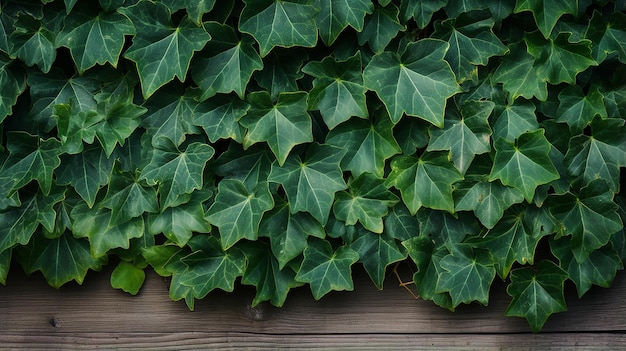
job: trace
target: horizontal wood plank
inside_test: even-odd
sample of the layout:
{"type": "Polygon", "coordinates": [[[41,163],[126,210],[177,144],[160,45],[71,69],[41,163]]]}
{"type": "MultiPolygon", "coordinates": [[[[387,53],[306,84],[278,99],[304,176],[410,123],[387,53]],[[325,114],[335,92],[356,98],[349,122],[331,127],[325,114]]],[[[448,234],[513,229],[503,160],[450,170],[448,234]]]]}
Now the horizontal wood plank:
{"type": "Polygon", "coordinates": [[[497,349],[501,347],[540,348],[547,346],[566,349],[575,345],[615,349],[626,345],[626,276],[620,271],[612,288],[606,289],[595,287],[579,301],[571,288],[567,297],[569,311],[553,315],[539,334],[533,335],[525,319],[505,317],[504,312],[510,300],[502,284],[496,281],[488,307],[473,304],[460,306],[455,313],[437,307],[430,301],[414,300],[393,276],[388,277],[384,291],[377,290],[363,271],[355,271],[355,292],[333,292],[318,301],[314,301],[308,288],[293,289],[284,307],[277,308],[265,303],[252,309],[253,288],[240,285],[234,293],[212,292],[206,299],[196,302],[196,311],[190,312],[182,301],[172,302],[168,295],[168,281],[149,271],[140,295],[132,296],[111,288],[108,282],[110,271],[91,274],[83,286],[65,286],[58,290],[52,289],[37,275],[28,278],[12,270],[6,287],[0,287],[0,348],[21,347],[41,348],[46,345],[87,349],[99,344],[106,349],[132,345],[133,349],[173,348],[234,348],[312,348],[334,345],[338,347],[361,349],[368,345],[374,348],[386,345],[394,349],[443,348],[497,349]]]}

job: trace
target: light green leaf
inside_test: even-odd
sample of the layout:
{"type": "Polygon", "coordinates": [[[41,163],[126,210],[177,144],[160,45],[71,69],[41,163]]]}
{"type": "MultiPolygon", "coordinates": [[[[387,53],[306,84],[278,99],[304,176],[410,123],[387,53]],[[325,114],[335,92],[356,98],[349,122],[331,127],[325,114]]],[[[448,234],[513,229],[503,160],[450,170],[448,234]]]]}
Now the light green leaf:
{"type": "Polygon", "coordinates": [[[569,86],[559,93],[558,98],[560,103],[557,112],[557,122],[564,122],[568,124],[570,128],[578,132],[582,131],[593,120],[596,115],[602,118],[607,118],[607,112],[604,105],[603,96],[596,87],[590,89],[586,96],[579,85],[574,86],[569,86]]]}
{"type": "Polygon", "coordinates": [[[310,92],[308,103],[310,109],[319,110],[327,126],[332,129],[341,123],[346,121],[352,116],[367,118],[368,114],[365,95],[366,89],[363,85],[363,81],[360,51],[345,61],[338,61],[331,57],[327,57],[320,61],[312,61],[302,68],[303,72],[314,77],[313,88],[310,92]]]}
{"type": "Polygon", "coordinates": [[[328,241],[315,238],[310,238],[307,247],[304,251],[304,259],[295,279],[300,282],[309,283],[314,298],[318,300],[332,290],[339,291],[345,290],[352,291],[354,287],[351,275],[351,266],[359,260],[359,254],[348,246],[342,246],[333,251],[331,244],[328,241]]]}
{"type": "Polygon", "coordinates": [[[520,96],[529,99],[535,97],[541,101],[546,101],[548,94],[546,81],[544,77],[539,75],[538,70],[535,66],[535,58],[527,52],[525,47],[520,43],[509,45],[510,53],[503,58],[502,62],[493,74],[492,79],[494,82],[501,83],[504,90],[508,93],[511,103],[520,96]]]}
{"type": "Polygon", "coordinates": [[[234,31],[230,26],[208,21],[205,25],[206,30],[212,35],[212,39],[201,53],[192,66],[191,71],[192,77],[202,91],[200,99],[204,100],[219,93],[229,93],[233,91],[242,99],[253,72],[263,68],[263,63],[253,45],[254,41],[245,35],[242,40],[238,38],[234,31]]]}
{"type": "Polygon", "coordinates": [[[609,188],[605,181],[598,179],[581,189],[578,194],[568,193],[564,195],[553,197],[550,203],[550,211],[559,222],[558,231],[559,235],[571,235],[571,248],[577,262],[581,263],[585,261],[591,253],[607,244],[612,234],[622,229],[623,224],[617,212],[619,206],[613,201],[614,193],[609,188]]]}
{"type": "Polygon", "coordinates": [[[489,181],[500,179],[502,184],[516,188],[521,191],[527,201],[531,202],[534,196],[535,190],[539,185],[546,184],[559,178],[559,174],[548,155],[550,150],[551,146],[544,135],[544,129],[533,131],[522,134],[515,143],[511,143],[503,139],[498,139],[494,144],[496,155],[489,177],[489,181]]]}
{"type": "Polygon", "coordinates": [[[387,268],[390,264],[401,261],[407,258],[406,250],[396,241],[397,237],[393,233],[387,232],[380,234],[373,233],[362,229],[357,231],[358,235],[355,241],[351,243],[350,247],[356,251],[359,255],[360,259],[366,271],[378,289],[382,291],[384,282],[387,272],[387,268]]]}
{"type": "Polygon", "coordinates": [[[295,280],[296,273],[291,268],[287,267],[281,269],[277,260],[267,245],[261,242],[248,242],[241,246],[245,254],[248,263],[242,279],[242,283],[252,285],[256,287],[256,294],[252,302],[253,307],[264,301],[270,301],[274,306],[279,307],[283,306],[290,289],[303,285],[295,280]]]}
{"type": "Polygon", "coordinates": [[[324,43],[329,46],[334,42],[343,30],[349,26],[353,28],[358,32],[363,30],[365,15],[373,13],[374,6],[371,0],[329,0],[315,0],[315,6],[321,9],[316,18],[316,22],[320,36],[324,43]]]}
{"type": "Polygon", "coordinates": [[[233,179],[223,179],[218,186],[218,192],[214,203],[209,209],[207,213],[207,218],[211,223],[219,228],[220,236],[220,240],[224,249],[228,249],[241,239],[257,240],[258,236],[258,232],[259,226],[263,213],[273,208],[274,202],[268,187],[268,182],[259,183],[253,188],[248,188],[244,183],[239,180],[233,179]]]}
{"type": "Polygon", "coordinates": [[[82,284],[88,271],[91,269],[98,272],[107,261],[107,256],[95,258],[91,256],[89,249],[89,244],[87,240],[73,238],[72,233],[66,232],[64,234],[54,239],[47,239],[40,235],[34,237],[30,242],[28,246],[21,247],[18,253],[18,260],[28,274],[40,270],[50,286],[57,289],[66,283],[73,280],[80,284],[82,284]]]}
{"type": "Polygon", "coordinates": [[[506,105],[503,110],[499,113],[497,118],[493,124],[493,140],[497,140],[499,138],[503,138],[508,141],[512,142],[526,132],[537,130],[539,126],[535,112],[535,105],[531,102],[526,100],[518,99],[506,105]]]}
{"type": "Polygon", "coordinates": [[[144,270],[129,262],[121,261],[116,267],[111,274],[110,283],[113,288],[119,289],[136,296],[142,286],[145,279],[145,274],[144,270]]]}
{"type": "Polygon", "coordinates": [[[194,23],[188,17],[184,17],[177,26],[173,25],[170,17],[170,13],[166,6],[160,3],[154,3],[147,1],[142,1],[132,6],[119,9],[119,11],[130,19],[135,27],[137,34],[133,38],[133,43],[126,51],[124,56],[137,64],[137,68],[141,82],[142,93],[145,98],[149,97],[158,89],[176,77],[181,81],[185,80],[189,65],[194,52],[202,49],[211,37],[205,30],[194,23]]]}
{"type": "Polygon", "coordinates": [[[322,225],[308,213],[304,212],[291,213],[288,202],[280,202],[270,211],[264,214],[259,227],[259,237],[269,237],[271,246],[272,252],[278,261],[280,270],[284,269],[288,263],[301,254],[307,246],[307,237],[312,236],[323,239],[326,234],[322,225]]]}
{"type": "Polygon", "coordinates": [[[511,272],[511,282],[507,288],[507,293],[514,298],[505,311],[506,316],[525,317],[534,332],[538,332],[551,314],[567,310],[563,292],[564,282],[568,277],[567,273],[550,261],[544,260],[539,263],[538,269],[531,267],[520,268],[516,269],[511,272]]]}
{"type": "Polygon", "coordinates": [[[531,12],[539,29],[545,38],[549,38],[551,33],[559,18],[564,15],[569,14],[576,16],[578,12],[578,1],[560,0],[517,0],[517,1],[514,11],[516,13],[527,11],[531,12]]]}
{"type": "Polygon", "coordinates": [[[113,158],[107,158],[103,149],[98,146],[91,146],[86,148],[80,153],[73,155],[61,155],[61,165],[55,170],[56,180],[58,185],[65,185],[70,184],[86,203],[91,207],[95,204],[97,194],[100,188],[108,183],[110,178],[110,174],[113,167],[113,158]]]}
{"type": "Polygon", "coordinates": [[[142,125],[152,137],[152,144],[155,145],[161,142],[159,139],[165,138],[170,140],[173,144],[178,146],[185,140],[187,135],[202,133],[193,123],[194,119],[201,114],[195,110],[200,106],[196,100],[198,92],[190,89],[183,93],[183,92],[177,89],[163,89],[148,99],[144,106],[149,110],[142,120],[142,125]]]}
{"type": "Polygon", "coordinates": [[[189,201],[176,207],[169,207],[160,213],[156,214],[149,214],[147,219],[148,223],[148,232],[152,235],[162,234],[177,245],[181,247],[187,243],[194,233],[207,233],[211,232],[211,227],[209,222],[205,216],[205,210],[202,204],[212,195],[212,191],[201,190],[193,192],[189,201]]]}
{"type": "Polygon", "coordinates": [[[183,195],[189,194],[195,190],[203,188],[203,173],[206,162],[213,156],[214,150],[211,146],[198,142],[194,142],[188,145],[183,151],[173,144],[167,142],[155,147],[151,162],[142,170],[139,180],[146,180],[149,185],[159,185],[159,192],[162,211],[163,209],[179,205],[183,195]]]}
{"type": "Polygon", "coordinates": [[[203,235],[193,237],[194,241],[190,242],[193,253],[180,259],[186,266],[184,270],[173,272],[171,287],[179,286],[175,289],[170,288],[170,297],[175,300],[185,299],[188,306],[192,311],[194,307],[193,298],[202,299],[210,292],[217,288],[231,293],[234,289],[235,279],[243,275],[246,266],[244,253],[236,247],[226,251],[223,250],[218,239],[212,236],[203,235]]]}
{"type": "Polygon", "coordinates": [[[241,14],[239,24],[239,31],[252,35],[259,44],[261,57],[265,57],[275,46],[290,48],[294,46],[313,47],[317,42],[317,27],[315,21],[318,11],[312,4],[312,0],[297,1],[289,0],[281,0],[277,1],[269,0],[243,0],[246,5],[241,14]]]}
{"type": "Polygon", "coordinates": [[[257,92],[247,95],[251,106],[247,114],[240,119],[240,123],[249,129],[244,138],[244,149],[258,142],[266,141],[277,159],[280,165],[284,164],[291,149],[299,144],[313,141],[311,118],[307,111],[307,93],[303,92],[293,93],[283,93],[278,96],[278,100],[274,103],[267,92],[257,92]]]}
{"type": "Polygon", "coordinates": [[[618,191],[620,184],[620,167],[626,167],[626,129],[624,119],[611,119],[603,120],[598,117],[591,124],[591,136],[583,135],[579,135],[571,138],[569,148],[565,157],[564,161],[568,171],[571,175],[581,177],[584,183],[588,184],[596,179],[603,179],[608,183],[612,191],[618,191]]]}
{"type": "Polygon", "coordinates": [[[490,140],[491,130],[488,121],[495,104],[490,101],[469,101],[464,103],[459,112],[451,106],[446,114],[443,129],[437,129],[430,127],[430,132],[431,137],[426,151],[449,150],[452,161],[461,174],[465,174],[470,165],[473,160],[475,155],[486,153],[490,151],[490,140]]]}
{"type": "Polygon", "coordinates": [[[43,139],[24,132],[16,132],[7,132],[7,139],[6,143],[9,155],[0,168],[0,197],[8,197],[18,190],[34,180],[38,183],[42,193],[45,195],[49,194],[53,184],[53,172],[61,163],[59,156],[62,152],[61,144],[56,138],[43,139]]]}
{"type": "Polygon", "coordinates": [[[347,188],[343,178],[339,163],[345,153],[345,150],[328,145],[322,145],[314,143],[309,148],[305,158],[294,155],[288,158],[283,167],[273,163],[268,181],[280,183],[287,194],[291,212],[304,211],[309,213],[322,224],[326,224],[334,198],[336,192],[347,188]]]}
{"type": "Polygon", "coordinates": [[[124,43],[124,35],[136,35],[135,27],[128,18],[116,12],[97,12],[96,8],[91,7],[81,7],[80,10],[74,11],[65,18],[63,29],[56,38],[56,45],[69,48],[73,59],[80,74],[97,64],[102,65],[108,62],[116,68],[124,43]]]}
{"type": "Polygon", "coordinates": [[[120,162],[116,162],[112,170],[105,198],[98,205],[111,210],[110,227],[122,224],[133,218],[141,216],[146,212],[158,212],[159,209],[156,189],[151,187],[146,187],[138,179],[139,175],[121,171],[120,162]]]}
{"type": "Polygon", "coordinates": [[[490,57],[503,55],[508,52],[508,49],[492,31],[492,29],[495,23],[488,11],[478,11],[460,15],[456,18],[451,18],[435,24],[435,31],[432,37],[444,40],[448,42],[450,46],[445,56],[446,61],[449,63],[456,76],[457,82],[461,83],[467,80],[474,81],[478,79],[478,65],[485,66],[488,62],[490,57]]]}
{"type": "Polygon", "coordinates": [[[422,206],[434,209],[445,210],[449,212],[454,212],[454,204],[452,196],[452,184],[463,178],[450,162],[447,155],[441,152],[426,152],[419,158],[411,156],[398,156],[391,160],[391,172],[387,178],[387,186],[393,186],[400,191],[403,200],[412,214],[415,214],[422,206]]]}
{"type": "Polygon", "coordinates": [[[590,289],[592,285],[596,285],[607,288],[611,285],[616,275],[617,271],[623,269],[623,265],[619,255],[612,245],[608,245],[593,251],[583,262],[578,262],[575,258],[570,245],[570,241],[565,238],[557,240],[550,240],[550,246],[552,251],[559,260],[561,267],[567,271],[569,277],[576,285],[579,299],[590,289]]]}
{"type": "Polygon", "coordinates": [[[185,265],[180,260],[189,254],[189,250],[187,247],[183,248],[171,243],[167,243],[162,245],[155,245],[141,249],[141,254],[158,275],[165,277],[170,277],[174,272],[185,270],[185,265]]]}
{"type": "Polygon", "coordinates": [[[340,125],[328,133],[326,141],[327,144],[345,149],[347,151],[341,162],[342,169],[345,171],[350,170],[355,177],[367,172],[372,173],[379,177],[383,176],[385,165],[385,161],[392,156],[401,152],[401,150],[394,138],[392,131],[393,125],[387,117],[384,116],[375,122],[367,120],[353,119],[340,125]]]}
{"type": "Polygon", "coordinates": [[[16,104],[17,100],[20,95],[26,88],[26,75],[18,69],[15,69],[13,64],[15,61],[11,60],[2,53],[0,53],[0,123],[9,115],[13,113],[12,107],[16,104]]]}
{"type": "Polygon", "coordinates": [[[345,221],[347,225],[355,225],[357,221],[361,223],[365,229],[379,234],[383,232],[383,218],[387,215],[389,208],[396,204],[400,199],[385,187],[383,180],[370,173],[363,173],[359,176],[350,182],[348,191],[340,191],[335,196],[335,201],[333,205],[333,212],[336,218],[342,221],[345,221]]]}
{"type": "Polygon", "coordinates": [[[357,32],[357,36],[359,45],[362,46],[367,43],[370,49],[376,53],[381,53],[398,33],[406,28],[406,26],[402,25],[399,20],[399,10],[396,5],[392,4],[384,7],[376,7],[373,13],[365,18],[363,29],[357,32]]]}
{"type": "Polygon", "coordinates": [[[393,122],[397,123],[402,117],[404,113],[421,118],[439,127],[444,125],[444,111],[447,99],[459,91],[454,74],[447,63],[443,60],[449,45],[442,41],[431,39],[424,39],[407,45],[405,51],[401,54],[386,52],[375,55],[364,70],[364,84],[369,89],[374,90],[385,105],[393,122]]]}
{"type": "Polygon", "coordinates": [[[524,34],[524,40],[528,49],[528,53],[532,55],[535,59],[535,66],[537,74],[539,78],[552,84],[566,83],[575,84],[577,74],[587,69],[588,67],[597,65],[596,61],[592,58],[591,53],[592,41],[584,39],[574,42],[570,41],[571,33],[563,32],[558,35],[555,39],[545,39],[537,32],[524,34]]]}
{"type": "Polygon", "coordinates": [[[442,269],[437,282],[435,292],[437,293],[448,292],[452,299],[453,306],[457,306],[461,303],[467,304],[476,301],[484,305],[488,305],[490,285],[495,277],[495,271],[493,259],[489,252],[482,250],[473,249],[467,245],[457,245],[451,254],[444,256],[439,263],[442,269]]]}
{"type": "Polygon", "coordinates": [[[106,209],[90,208],[85,203],[80,203],[72,210],[70,215],[73,221],[72,232],[76,238],[81,238],[85,237],[89,239],[91,255],[96,258],[106,255],[109,250],[117,247],[128,249],[130,245],[129,239],[138,238],[144,235],[144,222],[143,217],[138,217],[121,224],[111,225],[112,212],[106,209]]]}
{"type": "Polygon", "coordinates": [[[210,141],[213,143],[220,139],[231,139],[239,143],[242,142],[245,129],[238,123],[239,119],[245,115],[251,106],[248,103],[232,96],[219,95],[197,105],[193,120],[194,124],[203,128],[210,141]]]}

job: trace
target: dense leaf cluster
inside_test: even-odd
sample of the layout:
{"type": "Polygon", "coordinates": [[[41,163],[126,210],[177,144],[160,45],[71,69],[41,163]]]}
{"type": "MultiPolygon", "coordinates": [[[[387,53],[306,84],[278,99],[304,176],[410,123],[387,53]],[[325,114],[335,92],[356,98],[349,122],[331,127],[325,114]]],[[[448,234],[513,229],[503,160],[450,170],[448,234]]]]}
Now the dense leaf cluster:
{"type": "Polygon", "coordinates": [[[626,256],[623,221],[626,216],[626,202],[620,190],[622,168],[626,166],[626,18],[624,1],[592,0],[219,0],[6,1],[0,7],[0,282],[4,284],[12,261],[29,273],[40,270],[54,288],[72,280],[81,283],[89,269],[98,270],[112,257],[118,264],[111,277],[112,286],[137,294],[148,266],[171,279],[170,296],[190,306],[216,288],[232,292],[236,281],[257,287],[254,304],[266,301],[281,307],[291,288],[308,284],[316,300],[333,290],[353,290],[351,267],[361,263],[377,287],[382,288],[389,265],[408,259],[416,265],[414,282],[421,297],[451,310],[461,303],[487,303],[493,279],[504,279],[512,299],[506,315],[526,317],[534,331],[539,330],[550,314],[567,309],[563,295],[564,281],[572,281],[581,297],[592,285],[609,286],[626,256]]]}

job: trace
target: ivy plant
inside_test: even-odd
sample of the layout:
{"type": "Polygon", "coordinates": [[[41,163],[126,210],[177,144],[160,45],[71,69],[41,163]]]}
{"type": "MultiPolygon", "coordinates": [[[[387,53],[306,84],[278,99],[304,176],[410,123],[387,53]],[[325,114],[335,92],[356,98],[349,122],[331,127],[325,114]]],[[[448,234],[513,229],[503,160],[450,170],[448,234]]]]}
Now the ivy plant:
{"type": "Polygon", "coordinates": [[[110,285],[136,295],[148,269],[171,278],[170,296],[190,306],[216,288],[232,292],[239,283],[256,287],[255,305],[265,301],[281,307],[292,288],[307,286],[316,300],[334,290],[353,290],[352,270],[361,264],[380,290],[393,264],[404,261],[414,266],[413,281],[421,297],[452,311],[460,304],[488,304],[493,280],[505,280],[511,300],[506,315],[525,317],[533,331],[539,331],[550,315],[567,309],[563,289],[569,284],[582,296],[594,285],[609,287],[626,256],[624,226],[626,199],[621,189],[626,158],[626,4],[622,1],[598,0],[547,1],[345,0],[107,0],[91,1],[7,0],[0,7],[0,283],[5,284],[10,266],[20,266],[29,274],[39,270],[54,288],[71,281],[82,283],[88,272],[115,263],[110,285]]]}

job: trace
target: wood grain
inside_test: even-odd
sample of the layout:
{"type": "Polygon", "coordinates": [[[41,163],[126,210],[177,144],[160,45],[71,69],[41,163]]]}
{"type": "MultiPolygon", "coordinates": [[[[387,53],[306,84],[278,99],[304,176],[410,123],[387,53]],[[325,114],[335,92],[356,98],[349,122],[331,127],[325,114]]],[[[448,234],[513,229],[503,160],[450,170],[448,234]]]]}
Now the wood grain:
{"type": "Polygon", "coordinates": [[[577,347],[604,349],[626,349],[626,277],[621,271],[610,289],[594,288],[579,301],[571,288],[567,297],[569,311],[553,315],[539,334],[531,334],[525,319],[504,317],[504,312],[510,300],[502,283],[495,283],[488,307],[477,305],[460,306],[454,314],[427,301],[415,300],[401,287],[393,276],[388,277],[384,291],[377,290],[364,272],[355,271],[355,292],[334,292],[315,302],[307,288],[299,288],[292,291],[284,307],[278,309],[265,303],[252,309],[253,288],[239,286],[235,293],[213,292],[205,300],[197,301],[195,311],[190,312],[182,301],[172,302],[168,296],[168,283],[153,272],[148,272],[146,282],[139,295],[134,297],[109,287],[109,271],[91,274],[83,286],[65,286],[58,290],[51,289],[39,275],[27,278],[13,270],[5,287],[0,287],[0,348],[30,348],[37,349],[66,348],[91,349],[95,347],[107,349],[125,348],[136,349],[280,349],[284,348],[311,349],[327,348],[358,349],[376,348],[407,349],[527,349],[532,348],[571,349],[577,347]]]}

